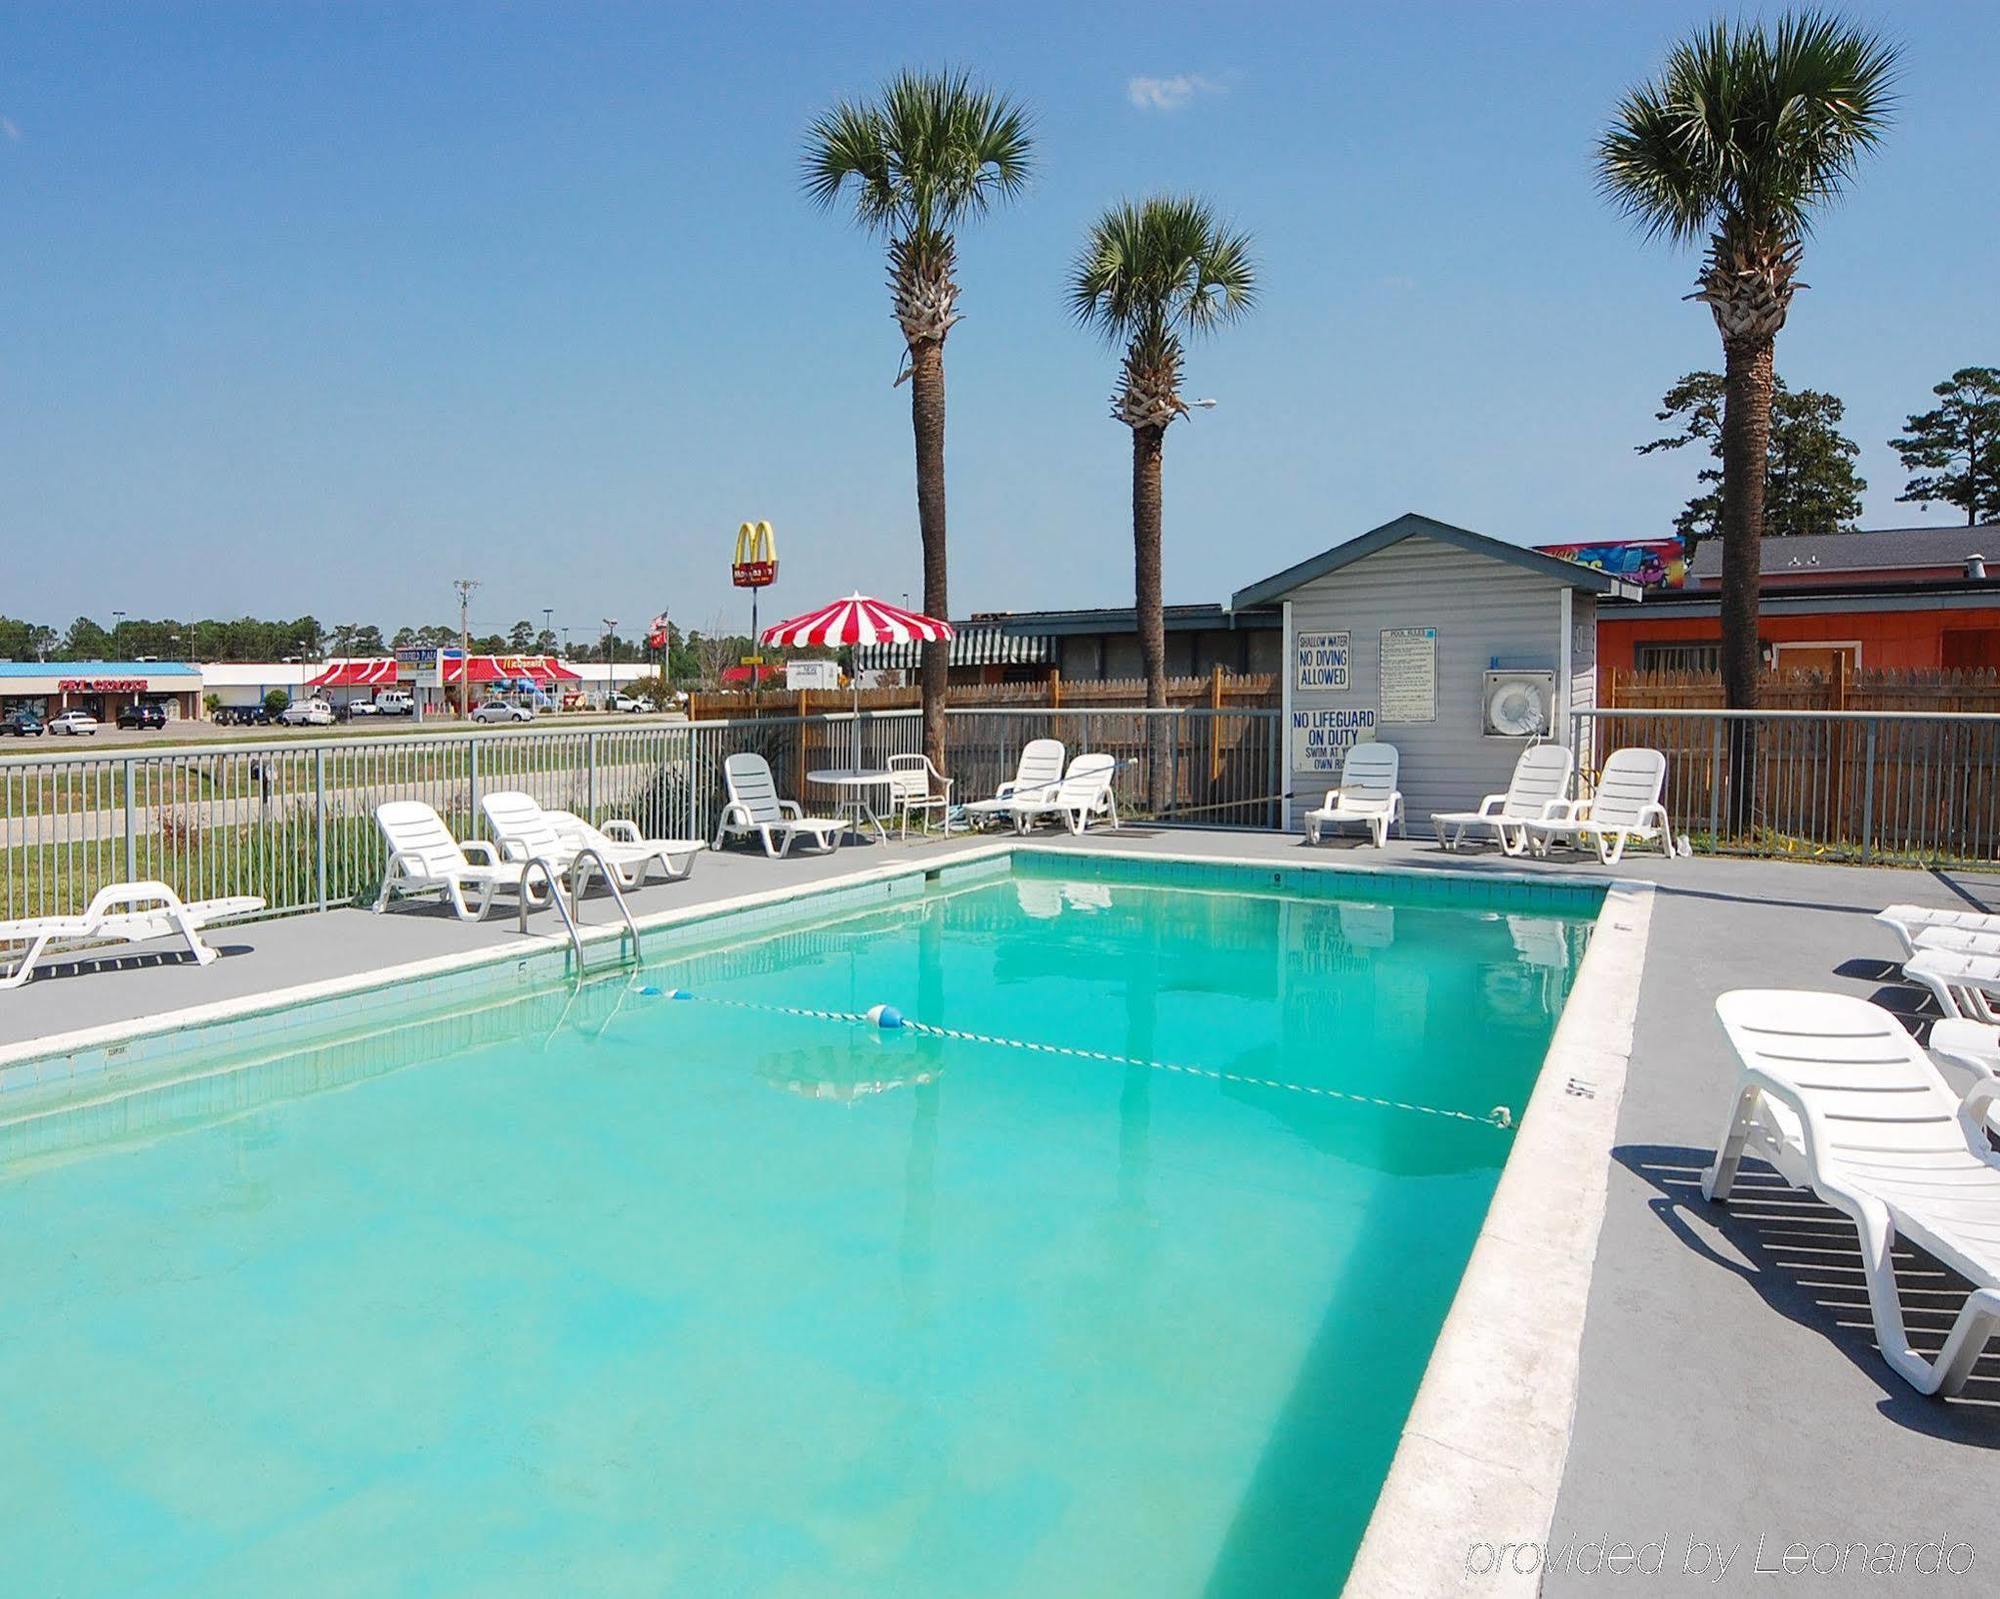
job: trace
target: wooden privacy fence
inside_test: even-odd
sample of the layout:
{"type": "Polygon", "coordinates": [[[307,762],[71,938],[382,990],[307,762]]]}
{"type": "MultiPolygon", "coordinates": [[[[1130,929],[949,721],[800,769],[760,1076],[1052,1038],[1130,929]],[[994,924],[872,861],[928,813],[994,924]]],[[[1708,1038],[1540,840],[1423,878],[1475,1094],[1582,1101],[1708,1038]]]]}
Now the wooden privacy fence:
{"type": "MultiPolygon", "coordinates": [[[[1054,672],[1037,681],[951,685],[947,701],[952,709],[1020,708],[1054,710],[1072,708],[1144,708],[1146,695],[1145,681],[1136,679],[1071,681],[1054,672]]],[[[745,690],[692,693],[687,712],[694,721],[764,715],[801,716],[850,712],[856,704],[853,690],[745,690]]],[[[1229,674],[1218,668],[1210,674],[1168,679],[1168,704],[1176,708],[1220,710],[1275,709],[1279,704],[1279,685],[1275,674],[1229,674]]],[[[862,690],[858,698],[862,711],[916,710],[921,704],[920,689],[914,685],[862,690]]]]}
{"type": "Polygon", "coordinates": [[[1676,831],[1693,835],[1698,847],[1729,851],[1929,860],[1991,860],[2000,849],[2000,714],[1955,711],[1774,709],[1740,712],[1678,706],[1621,706],[1576,714],[1572,740],[1587,774],[1614,748],[1634,745],[1660,749],[1668,757],[1666,803],[1676,831]],[[1741,760],[1731,758],[1732,737],[1748,741],[1741,760]],[[1739,771],[1750,792],[1740,798],[1731,788],[1739,771]]]}
{"type": "MultiPolygon", "coordinates": [[[[1954,671],[1853,671],[1843,659],[1833,673],[1766,673],[1759,684],[1759,710],[1927,711],[2000,714],[2000,673],[1988,670],[1954,671]]],[[[1599,676],[1598,705],[1609,709],[1721,709],[1724,703],[1721,681],[1715,674],[1668,671],[1614,673],[1608,669],[1599,676]]]]}

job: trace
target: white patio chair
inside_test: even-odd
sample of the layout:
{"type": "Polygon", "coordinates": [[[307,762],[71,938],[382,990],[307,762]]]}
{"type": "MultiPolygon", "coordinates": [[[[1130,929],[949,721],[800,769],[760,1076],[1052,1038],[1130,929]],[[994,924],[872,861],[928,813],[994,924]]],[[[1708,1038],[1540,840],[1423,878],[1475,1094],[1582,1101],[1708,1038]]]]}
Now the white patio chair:
{"type": "Polygon", "coordinates": [[[1062,741],[1052,738],[1037,738],[1028,741],[1022,749],[1014,778],[1000,783],[993,798],[969,803],[962,809],[975,825],[989,821],[1014,821],[1014,800],[1033,796],[1054,788],[1061,780],[1065,771],[1066,750],[1062,741]]]}
{"type": "Polygon", "coordinates": [[[1903,977],[1930,993],[1945,1018],[1962,1018],[1988,1025],[2000,1024],[2000,955],[1984,950],[1934,946],[1929,940],[1940,935],[1984,939],[1989,936],[1939,930],[1919,934],[1917,953],[1903,963],[1903,977]]]}
{"type": "Polygon", "coordinates": [[[0,989],[17,988],[28,982],[37,963],[50,954],[67,954],[91,946],[140,943],[156,939],[180,937],[197,965],[208,966],[218,958],[218,952],[202,940],[199,929],[228,918],[248,915],[265,908],[266,900],[253,896],[229,896],[186,902],[165,882],[149,880],[113,884],[97,890],[83,913],[0,921],[0,949],[26,946],[0,978],[0,989]]]}
{"type": "Polygon", "coordinates": [[[1524,854],[1529,844],[1520,822],[1548,819],[1566,798],[1573,770],[1573,753],[1562,745],[1544,743],[1526,748],[1520,755],[1505,794],[1486,794],[1477,810],[1431,815],[1440,846],[1449,852],[1459,849],[1469,833],[1476,839],[1489,835],[1508,856],[1524,854]]]}
{"type": "Polygon", "coordinates": [[[1404,819],[1404,803],[1399,788],[1400,751],[1393,745],[1376,741],[1351,744],[1343,757],[1338,787],[1327,790],[1323,805],[1305,814],[1308,841],[1317,846],[1327,831],[1352,823],[1363,824],[1376,848],[1385,847],[1390,828],[1404,819]]]}
{"type": "Polygon", "coordinates": [[[1072,760],[1062,780],[1053,787],[1018,795],[1008,803],[1017,831],[1026,834],[1041,820],[1052,819],[1062,822],[1074,836],[1084,834],[1094,818],[1105,817],[1113,831],[1120,826],[1113,787],[1117,761],[1108,754],[1084,753],[1072,760]]]}
{"type": "Polygon", "coordinates": [[[906,839],[912,813],[936,813],[945,823],[948,831],[953,780],[943,775],[924,753],[905,753],[888,756],[885,767],[889,774],[888,797],[892,811],[900,817],[902,838],[906,839]]]}
{"type": "Polygon", "coordinates": [[[546,905],[547,893],[523,882],[531,862],[503,860],[495,846],[483,840],[457,841],[430,804],[419,801],[384,801],[374,813],[390,849],[389,860],[373,910],[380,913],[395,894],[441,893],[461,922],[483,920],[496,895],[506,891],[525,898],[530,906],[546,905]]]}
{"type": "Polygon", "coordinates": [[[726,758],[723,769],[728,800],[719,819],[713,847],[720,848],[724,836],[760,836],[767,855],[774,859],[786,856],[796,835],[809,835],[821,851],[837,849],[839,836],[849,828],[848,819],[808,816],[797,802],[779,799],[771,769],[763,756],[753,753],[737,753],[726,758]]]}
{"type": "Polygon", "coordinates": [[[1962,1100],[1951,1092],[1932,1062],[1889,1012],[1852,996],[1800,991],[1750,990],[1722,994],[1715,1007],[1742,1068],[1715,1162],[1702,1177],[1704,1195],[1726,1201],[1746,1153],[1767,1160],[1792,1185],[1807,1188],[1855,1221],[1877,1344],[1894,1370],[1920,1392],[1952,1394],[1963,1387],[1987,1342],[2000,1332],[2000,1157],[1987,1142],[1984,1121],[2000,1098],[2000,1078],[1978,1077],[1962,1100]],[[1968,1280],[1973,1288],[1935,1360],[1913,1347],[1905,1327],[1892,1250],[1899,1235],[1917,1244],[1968,1280]]]}
{"type": "Polygon", "coordinates": [[[1671,859],[1675,848],[1668,815],[1661,801],[1666,772],[1665,755],[1654,749],[1629,748],[1612,751],[1600,773],[1595,792],[1589,799],[1561,802],[1547,818],[1521,823],[1536,854],[1545,856],[1556,843],[1575,848],[1594,847],[1602,864],[1617,864],[1629,844],[1654,843],[1671,859]]]}

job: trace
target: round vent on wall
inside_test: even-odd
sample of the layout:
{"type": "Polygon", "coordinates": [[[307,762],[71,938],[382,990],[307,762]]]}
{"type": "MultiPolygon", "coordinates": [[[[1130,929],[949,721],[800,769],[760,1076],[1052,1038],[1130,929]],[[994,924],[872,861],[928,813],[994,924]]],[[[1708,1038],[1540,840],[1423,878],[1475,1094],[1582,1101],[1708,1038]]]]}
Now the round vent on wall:
{"type": "Polygon", "coordinates": [[[1551,671],[1489,671],[1484,675],[1484,734],[1511,738],[1553,734],[1555,677],[1551,671]]]}

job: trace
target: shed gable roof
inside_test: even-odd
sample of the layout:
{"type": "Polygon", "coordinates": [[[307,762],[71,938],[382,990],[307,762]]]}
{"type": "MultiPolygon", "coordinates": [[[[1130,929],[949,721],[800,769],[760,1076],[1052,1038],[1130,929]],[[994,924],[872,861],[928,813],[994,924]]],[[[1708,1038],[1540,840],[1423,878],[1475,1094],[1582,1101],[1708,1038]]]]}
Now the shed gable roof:
{"type": "Polygon", "coordinates": [[[1574,588],[1597,594],[1639,599],[1640,589],[1603,572],[1448,524],[1412,511],[1234,593],[1230,608],[1241,609],[1272,603],[1293,590],[1412,537],[1426,537],[1479,556],[1509,564],[1574,588]]]}

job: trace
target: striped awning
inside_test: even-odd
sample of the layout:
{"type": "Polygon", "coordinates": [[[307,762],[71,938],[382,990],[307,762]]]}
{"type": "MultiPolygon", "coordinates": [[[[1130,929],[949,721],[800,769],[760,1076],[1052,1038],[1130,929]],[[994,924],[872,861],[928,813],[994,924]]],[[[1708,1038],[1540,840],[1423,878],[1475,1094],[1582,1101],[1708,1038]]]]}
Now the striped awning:
{"type": "MultiPolygon", "coordinates": [[[[470,658],[469,679],[472,684],[489,684],[501,682],[525,682],[537,685],[581,681],[581,676],[555,658],[547,656],[507,656],[475,655],[470,658]]],[[[448,686],[458,683],[464,668],[460,658],[454,655],[440,660],[441,683],[448,686]]]]}
{"type": "Polygon", "coordinates": [[[770,647],[816,647],[914,643],[951,640],[955,631],[949,622],[915,613],[857,593],[815,611],[783,621],[763,630],[760,641],[770,647]]]}
{"type": "MultiPolygon", "coordinates": [[[[950,664],[955,667],[1053,665],[1057,658],[1054,636],[1013,633],[994,627],[966,627],[959,627],[951,641],[950,664]]],[[[855,651],[855,664],[859,670],[916,670],[921,664],[922,645],[910,643],[861,647],[855,651]]]]}
{"type": "Polygon", "coordinates": [[[397,681],[397,661],[392,657],[375,658],[336,658],[328,662],[320,674],[311,679],[309,687],[350,687],[394,685],[397,681]]]}

